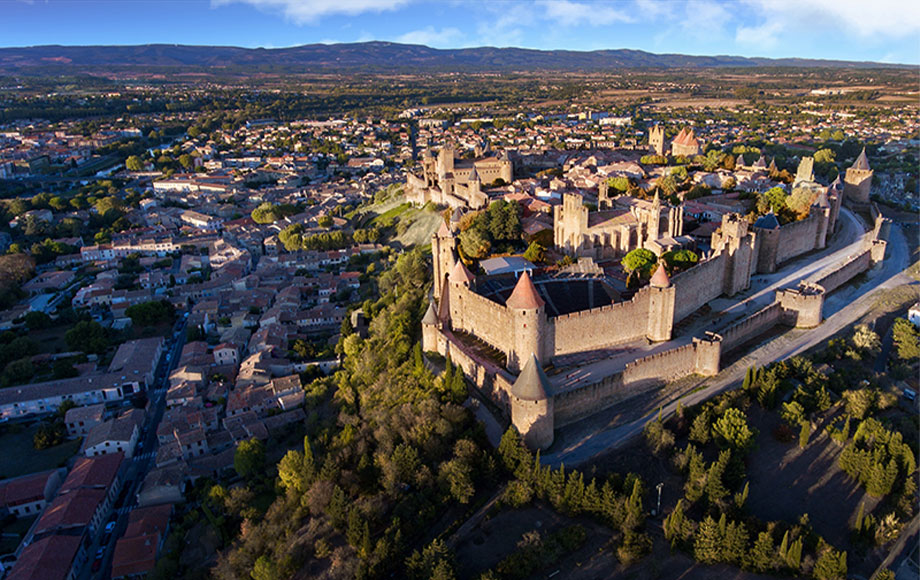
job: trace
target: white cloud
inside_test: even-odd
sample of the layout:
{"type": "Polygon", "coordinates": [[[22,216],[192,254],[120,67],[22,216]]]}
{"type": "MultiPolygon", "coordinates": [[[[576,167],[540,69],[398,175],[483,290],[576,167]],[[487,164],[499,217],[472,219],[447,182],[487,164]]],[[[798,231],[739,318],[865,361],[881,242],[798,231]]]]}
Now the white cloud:
{"type": "Polygon", "coordinates": [[[680,26],[684,34],[693,37],[698,40],[713,40],[722,35],[725,27],[732,17],[721,3],[708,0],[692,0],[685,3],[685,12],[680,21],[680,26]]]}
{"type": "Polygon", "coordinates": [[[211,5],[217,7],[238,3],[250,5],[267,12],[281,12],[285,18],[297,24],[312,24],[327,16],[340,15],[353,16],[367,12],[379,12],[395,10],[409,4],[411,0],[211,0],[211,5]]]}
{"type": "Polygon", "coordinates": [[[459,29],[452,27],[448,27],[438,30],[431,26],[425,28],[408,32],[397,37],[396,42],[408,44],[417,44],[435,47],[447,47],[455,45],[464,35],[459,29]]]}
{"type": "Polygon", "coordinates": [[[740,44],[757,48],[772,49],[776,47],[779,43],[779,36],[782,31],[782,26],[776,21],[771,22],[769,21],[758,26],[739,26],[736,31],[735,41],[740,44]]]}
{"type": "Polygon", "coordinates": [[[538,0],[537,4],[545,8],[545,18],[566,27],[587,24],[594,26],[607,25],[619,22],[632,22],[633,18],[628,14],[608,4],[600,3],[590,3],[575,2],[571,0],[538,0]]]}
{"type": "Polygon", "coordinates": [[[920,3],[915,1],[893,0],[743,0],[749,5],[754,7],[761,15],[766,23],[773,25],[776,29],[814,27],[824,29],[839,27],[867,39],[884,40],[886,36],[905,37],[920,33],[920,3]]]}

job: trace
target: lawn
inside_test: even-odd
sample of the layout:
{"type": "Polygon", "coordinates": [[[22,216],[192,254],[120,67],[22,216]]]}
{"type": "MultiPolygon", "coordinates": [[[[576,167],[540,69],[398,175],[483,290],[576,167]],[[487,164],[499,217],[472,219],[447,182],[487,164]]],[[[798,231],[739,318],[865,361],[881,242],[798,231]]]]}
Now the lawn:
{"type": "Polygon", "coordinates": [[[17,426],[7,426],[0,435],[0,449],[5,450],[0,456],[0,478],[10,478],[51,469],[62,466],[79,450],[80,440],[70,440],[52,448],[41,450],[35,450],[33,446],[33,437],[38,428],[38,423],[14,432],[17,426]]]}

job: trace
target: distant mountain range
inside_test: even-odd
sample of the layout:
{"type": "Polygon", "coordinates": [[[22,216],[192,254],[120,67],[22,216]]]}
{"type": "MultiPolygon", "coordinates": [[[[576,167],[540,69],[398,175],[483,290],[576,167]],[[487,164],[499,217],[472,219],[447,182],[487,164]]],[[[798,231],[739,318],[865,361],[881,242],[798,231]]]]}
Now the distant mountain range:
{"type": "Polygon", "coordinates": [[[786,58],[776,59],[729,56],[694,56],[675,54],[658,54],[626,49],[589,51],[547,50],[484,47],[459,49],[436,49],[425,46],[374,41],[348,44],[314,44],[278,49],[153,44],[132,46],[59,46],[55,45],[0,49],[0,70],[9,73],[45,68],[70,69],[160,67],[196,69],[264,69],[279,68],[323,72],[340,70],[378,72],[393,72],[419,70],[436,71],[597,71],[636,68],[790,67],[897,68],[908,66],[879,63],[786,58]]]}

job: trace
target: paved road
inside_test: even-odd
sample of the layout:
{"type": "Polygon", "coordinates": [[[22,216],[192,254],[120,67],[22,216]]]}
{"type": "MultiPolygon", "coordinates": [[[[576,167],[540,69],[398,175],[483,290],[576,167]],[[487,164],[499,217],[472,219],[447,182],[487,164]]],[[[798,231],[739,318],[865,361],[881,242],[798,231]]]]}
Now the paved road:
{"type": "MultiPolygon", "coordinates": [[[[660,412],[665,418],[676,410],[677,405],[691,406],[739,385],[747,369],[753,365],[761,366],[777,360],[783,360],[801,353],[827,339],[859,319],[875,305],[876,296],[880,291],[906,284],[918,284],[903,272],[908,265],[909,250],[901,228],[893,223],[885,262],[868,273],[868,280],[856,288],[847,287],[830,295],[825,303],[826,320],[817,328],[810,330],[793,329],[780,336],[761,345],[711,379],[706,381],[708,386],[664,406],[660,412]]],[[[636,421],[614,426],[606,425],[586,434],[576,442],[543,455],[544,464],[578,465],[621,446],[640,433],[648,422],[657,418],[656,411],[636,421]]],[[[851,244],[819,260],[829,265],[845,258],[857,248],[851,244]]],[[[818,276],[820,271],[810,270],[809,276],[818,276]]],[[[850,213],[843,210],[842,215],[850,213]]]]}
{"type": "Polygon", "coordinates": [[[88,561],[78,579],[107,580],[111,577],[111,563],[114,552],[114,545],[125,531],[130,512],[137,507],[137,495],[148,472],[155,467],[157,440],[156,432],[165,410],[165,395],[167,390],[168,376],[177,363],[185,341],[187,318],[181,318],[177,323],[171,336],[167,337],[168,349],[158,364],[154,379],[154,388],[147,391],[150,403],[139,442],[131,459],[126,459],[129,463],[124,475],[122,492],[115,506],[115,511],[107,521],[116,521],[116,527],[103,546],[100,538],[87,551],[88,561]],[[100,570],[94,573],[91,569],[96,551],[101,547],[105,547],[105,555],[100,570]]]}

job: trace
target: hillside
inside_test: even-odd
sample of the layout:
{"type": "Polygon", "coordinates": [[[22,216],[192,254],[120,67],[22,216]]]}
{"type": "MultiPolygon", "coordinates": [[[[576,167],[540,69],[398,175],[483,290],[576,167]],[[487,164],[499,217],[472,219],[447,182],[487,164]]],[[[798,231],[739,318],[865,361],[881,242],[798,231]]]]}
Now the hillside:
{"type": "Polygon", "coordinates": [[[789,58],[783,59],[751,58],[732,56],[694,56],[675,54],[659,54],[624,49],[583,52],[579,51],[483,47],[459,49],[436,49],[425,46],[374,41],[348,44],[316,44],[274,49],[215,46],[166,45],[108,46],[47,46],[0,48],[0,72],[37,72],[42,69],[69,69],[90,70],[101,67],[212,69],[216,67],[231,70],[247,69],[264,71],[268,67],[325,72],[344,70],[378,72],[430,70],[477,71],[597,71],[636,68],[792,67],[890,68],[900,66],[880,63],[819,60],[789,58]]]}

